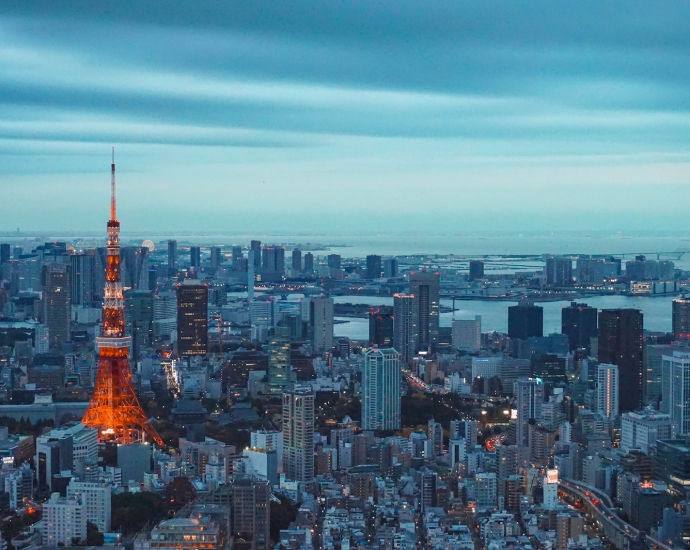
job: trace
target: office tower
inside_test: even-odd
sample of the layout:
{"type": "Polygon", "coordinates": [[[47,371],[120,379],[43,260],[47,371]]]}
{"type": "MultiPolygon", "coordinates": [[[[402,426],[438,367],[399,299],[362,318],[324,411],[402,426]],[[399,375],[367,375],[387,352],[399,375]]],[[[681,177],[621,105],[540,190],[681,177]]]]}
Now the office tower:
{"type": "Polygon", "coordinates": [[[276,301],[271,297],[264,299],[256,299],[249,303],[249,311],[250,323],[252,327],[263,327],[269,329],[274,327],[276,323],[276,301]]]}
{"type": "Polygon", "coordinates": [[[327,257],[327,264],[329,268],[338,270],[341,269],[341,256],[337,254],[329,254],[327,257]]]}
{"type": "Polygon", "coordinates": [[[0,246],[0,266],[7,262],[11,259],[11,248],[10,244],[6,243],[2,243],[0,246]]]}
{"type": "Polygon", "coordinates": [[[657,409],[662,397],[662,357],[665,355],[673,355],[673,351],[683,351],[685,346],[675,343],[671,344],[645,344],[643,354],[643,367],[644,377],[643,401],[646,405],[650,405],[657,409]]]}
{"type": "Polygon", "coordinates": [[[87,517],[86,504],[77,499],[60,497],[58,493],[53,493],[50,499],[43,504],[42,537],[43,546],[55,547],[59,545],[72,546],[72,540],[78,538],[85,541],[87,532],[87,517]]]}
{"type": "Polygon", "coordinates": [[[377,255],[368,255],[366,258],[366,273],[365,275],[366,279],[380,279],[382,274],[382,260],[381,256],[377,255]]]}
{"type": "Polygon", "coordinates": [[[400,408],[401,398],[401,384],[400,355],[394,348],[369,348],[364,353],[364,365],[362,373],[362,430],[395,430],[400,428],[401,416],[400,408]]]}
{"type": "Polygon", "coordinates": [[[253,248],[251,248],[248,253],[248,259],[247,282],[247,297],[250,302],[254,299],[255,295],[255,286],[256,274],[255,276],[256,265],[255,252],[253,248]]]}
{"type": "Polygon", "coordinates": [[[398,277],[398,258],[389,258],[383,261],[383,274],[384,278],[394,278],[398,277]]]}
{"type": "Polygon", "coordinates": [[[257,240],[252,240],[250,244],[250,250],[255,254],[253,255],[254,261],[254,267],[257,272],[261,270],[261,258],[262,260],[261,251],[262,253],[261,241],[257,240]]]}
{"type": "Polygon", "coordinates": [[[479,280],[484,278],[484,262],[480,260],[471,260],[469,263],[469,271],[468,280],[471,281],[479,280]]]}
{"type": "Polygon", "coordinates": [[[414,297],[414,311],[418,337],[416,342],[418,350],[429,350],[438,343],[439,329],[439,309],[440,279],[439,272],[423,271],[410,273],[410,292],[414,297]]]}
{"type": "Polygon", "coordinates": [[[199,267],[201,264],[201,250],[199,246],[190,246],[190,267],[199,267]]]}
{"type": "Polygon", "coordinates": [[[300,272],[302,271],[302,253],[300,249],[295,248],[292,252],[292,270],[300,272]]]}
{"type": "Polygon", "coordinates": [[[476,485],[477,507],[494,507],[497,503],[497,479],[495,473],[481,473],[477,472],[475,476],[476,485]]]}
{"type": "Polygon", "coordinates": [[[243,259],[244,259],[243,255],[242,246],[232,246],[232,266],[233,270],[239,270],[243,259]]]}
{"type": "Polygon", "coordinates": [[[153,292],[142,290],[126,290],[124,293],[125,315],[125,334],[132,338],[132,350],[131,355],[134,360],[138,360],[140,354],[142,350],[151,346],[153,332],[154,310],[154,301],[153,292]]]}
{"type": "Polygon", "coordinates": [[[177,270],[177,240],[168,240],[168,269],[169,275],[174,274],[177,270]]]}
{"type": "Polygon", "coordinates": [[[87,254],[76,254],[70,256],[70,275],[71,305],[91,307],[95,299],[94,292],[94,280],[95,256],[92,252],[87,254]]]}
{"type": "Polygon", "coordinates": [[[310,299],[310,312],[309,316],[313,348],[314,353],[322,353],[330,350],[333,346],[333,332],[334,304],[332,298],[322,297],[315,297],[310,299]]]}
{"type": "Polygon", "coordinates": [[[369,315],[369,343],[371,346],[386,347],[394,346],[394,321],[392,313],[385,313],[381,312],[380,308],[371,308],[369,315]]]}
{"type": "Polygon", "coordinates": [[[208,351],[208,288],[204,285],[189,284],[185,283],[177,287],[177,305],[178,351],[179,355],[205,355],[208,351]]]}
{"type": "Polygon", "coordinates": [[[236,478],[233,484],[233,504],[232,508],[233,524],[233,535],[239,547],[254,550],[267,550],[271,547],[270,540],[270,518],[271,488],[268,481],[256,479],[243,475],[236,478]]]}
{"type": "Polygon", "coordinates": [[[455,439],[451,438],[449,441],[450,467],[455,468],[459,464],[464,464],[466,460],[467,456],[467,444],[463,438],[455,439]]]}
{"type": "Polygon", "coordinates": [[[621,435],[620,448],[622,452],[627,453],[632,450],[637,449],[648,455],[652,454],[658,440],[666,440],[671,438],[673,434],[673,421],[668,414],[662,413],[649,409],[638,412],[628,412],[621,415],[621,435]]]}
{"type": "Polygon", "coordinates": [[[462,439],[466,445],[466,453],[473,452],[478,440],[478,422],[473,420],[455,420],[450,422],[450,439],[456,439],[454,440],[462,439]]]}
{"type": "Polygon", "coordinates": [[[431,443],[435,455],[441,455],[443,448],[443,431],[441,423],[435,421],[432,419],[428,421],[427,434],[428,439],[431,443]]]}
{"type": "Polygon", "coordinates": [[[284,270],[284,257],[285,249],[281,246],[264,246],[262,252],[261,273],[278,273],[282,274],[284,270]]]}
{"type": "Polygon", "coordinates": [[[532,302],[527,300],[519,302],[519,305],[508,307],[508,336],[511,338],[526,339],[532,337],[543,337],[543,308],[539,306],[535,306],[532,302]]]}
{"type": "Polygon", "coordinates": [[[304,256],[304,269],[305,273],[310,274],[314,271],[314,258],[312,253],[311,252],[307,252],[304,256]]]}
{"type": "Polygon", "coordinates": [[[531,362],[531,378],[541,378],[544,383],[556,385],[567,383],[566,366],[566,358],[557,356],[553,354],[543,354],[533,358],[531,362]]]}
{"type": "Polygon", "coordinates": [[[515,383],[514,392],[516,399],[517,414],[516,433],[516,439],[517,445],[529,446],[529,430],[530,420],[537,421],[541,418],[541,411],[544,400],[544,389],[542,380],[531,378],[526,379],[522,378],[515,383]]]}
{"type": "Polygon", "coordinates": [[[124,288],[129,288],[137,290],[149,290],[149,249],[145,247],[125,247],[121,249],[121,261],[122,283],[124,288]]]}
{"type": "Polygon", "coordinates": [[[60,349],[64,343],[68,342],[71,338],[70,329],[71,312],[70,303],[70,267],[62,264],[50,264],[43,267],[43,320],[49,331],[49,342],[51,348],[60,349]]]}
{"type": "Polygon", "coordinates": [[[400,354],[402,361],[406,364],[411,360],[414,355],[416,349],[417,329],[414,312],[415,297],[410,294],[394,294],[393,335],[394,347],[400,354]]]}
{"type": "Polygon", "coordinates": [[[84,482],[80,482],[72,479],[67,488],[67,498],[82,501],[86,506],[86,517],[88,521],[96,525],[103,534],[111,531],[111,494],[112,490],[111,486],[102,483],[84,482]]]}
{"type": "Polygon", "coordinates": [[[545,268],[544,272],[547,285],[566,286],[571,286],[573,282],[573,276],[572,261],[570,258],[554,257],[546,258],[545,268]]]}
{"type": "Polygon", "coordinates": [[[82,421],[86,427],[99,429],[99,441],[107,441],[123,444],[139,441],[145,433],[162,447],[162,441],[143,411],[134,390],[128,355],[130,340],[125,334],[124,304],[121,281],[120,258],[120,223],[117,219],[116,212],[114,151],[111,169],[111,198],[110,219],[107,223],[108,238],[107,243],[107,266],[101,331],[97,341],[100,353],[97,375],[91,399],[82,421]]]}
{"type": "Polygon", "coordinates": [[[475,320],[452,319],[452,345],[455,350],[465,350],[471,352],[479,351],[481,347],[481,316],[475,316],[475,320]]]}
{"type": "Polygon", "coordinates": [[[271,395],[280,395],[294,383],[293,374],[290,367],[291,350],[290,329],[287,327],[276,327],[268,345],[265,346],[269,364],[268,371],[268,388],[271,395]]]}
{"type": "Polygon", "coordinates": [[[572,351],[579,348],[584,348],[589,349],[590,345],[590,338],[597,336],[597,309],[591,307],[584,303],[572,302],[570,306],[562,309],[562,334],[568,335],[570,350],[572,351]]]}
{"type": "Polygon", "coordinates": [[[673,339],[677,342],[690,343],[690,298],[682,298],[674,299],[672,303],[672,323],[673,339]]]}
{"type": "Polygon", "coordinates": [[[435,507],[437,503],[437,473],[430,471],[423,471],[421,475],[420,500],[422,508],[422,512],[425,512],[428,508],[435,507]]]}
{"type": "Polygon", "coordinates": [[[635,411],[643,405],[643,315],[641,311],[632,309],[612,309],[599,312],[598,345],[598,363],[607,363],[617,365],[619,372],[619,400],[620,412],[635,411]]]}
{"type": "Polygon", "coordinates": [[[283,416],[282,420],[283,442],[283,470],[288,480],[299,481],[309,484],[313,482],[314,476],[314,391],[308,387],[298,386],[283,393],[283,416]]]}
{"type": "Polygon", "coordinates": [[[597,413],[609,418],[614,418],[618,415],[619,409],[619,371],[617,366],[612,364],[600,364],[597,368],[596,386],[597,404],[597,413]]]}
{"type": "Polygon", "coordinates": [[[661,411],[670,415],[675,425],[679,435],[690,435],[690,351],[675,351],[669,356],[662,356],[662,396],[661,411]]]}
{"type": "Polygon", "coordinates": [[[522,468],[528,463],[529,457],[529,451],[526,447],[522,447],[515,445],[496,445],[497,473],[499,480],[505,480],[514,475],[518,475],[522,468]]]}
{"type": "Polygon", "coordinates": [[[223,261],[222,248],[217,246],[215,246],[210,248],[210,263],[211,267],[216,268],[220,267],[223,261]]]}

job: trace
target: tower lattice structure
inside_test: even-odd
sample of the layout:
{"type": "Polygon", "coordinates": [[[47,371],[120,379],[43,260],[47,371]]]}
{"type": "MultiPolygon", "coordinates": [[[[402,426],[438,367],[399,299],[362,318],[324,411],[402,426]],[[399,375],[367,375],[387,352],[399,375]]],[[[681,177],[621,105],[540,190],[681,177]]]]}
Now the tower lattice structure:
{"type": "Polygon", "coordinates": [[[121,276],[120,241],[119,237],[120,225],[116,215],[115,176],[114,149],[111,169],[111,214],[107,226],[108,235],[107,246],[107,255],[101,336],[96,339],[100,351],[97,376],[91,400],[82,421],[86,426],[99,428],[99,441],[109,441],[126,444],[141,441],[145,434],[161,446],[162,440],[148,420],[134,391],[128,357],[131,340],[125,333],[124,303],[121,276]]]}

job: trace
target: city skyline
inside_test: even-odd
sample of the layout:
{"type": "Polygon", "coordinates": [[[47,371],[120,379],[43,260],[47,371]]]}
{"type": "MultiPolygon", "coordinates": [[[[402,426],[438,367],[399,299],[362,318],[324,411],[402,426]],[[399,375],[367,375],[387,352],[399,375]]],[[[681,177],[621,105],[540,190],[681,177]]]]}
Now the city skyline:
{"type": "Polygon", "coordinates": [[[431,8],[403,2],[392,7],[301,2],[287,6],[271,3],[176,3],[174,7],[124,2],[105,11],[93,6],[57,7],[49,3],[5,2],[0,13],[0,71],[4,83],[0,90],[0,148],[4,161],[0,181],[7,198],[0,207],[1,230],[93,230],[99,226],[104,192],[102,169],[111,144],[117,144],[121,179],[121,212],[132,231],[166,231],[180,226],[210,231],[344,231],[356,226],[363,231],[450,231],[579,229],[688,230],[682,207],[688,181],[689,104],[684,89],[687,63],[688,7],[676,3],[580,5],[535,3],[530,10],[518,5],[438,2],[431,8]],[[333,203],[349,213],[341,219],[330,214],[333,203]]]}

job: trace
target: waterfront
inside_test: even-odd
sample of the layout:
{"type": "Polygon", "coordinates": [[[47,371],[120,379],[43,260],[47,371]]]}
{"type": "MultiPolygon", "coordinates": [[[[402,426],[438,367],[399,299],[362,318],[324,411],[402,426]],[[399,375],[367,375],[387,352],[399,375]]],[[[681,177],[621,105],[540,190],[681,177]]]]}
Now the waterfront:
{"type": "MultiPolygon", "coordinates": [[[[644,318],[644,328],[651,331],[670,332],[672,323],[671,314],[673,296],[661,297],[616,296],[595,296],[576,301],[601,309],[634,308],[643,310],[644,318]]],[[[440,326],[450,327],[453,318],[464,319],[472,319],[477,315],[482,315],[482,332],[493,331],[507,332],[508,308],[517,302],[501,301],[480,301],[456,300],[456,312],[440,313],[440,326]]],[[[335,324],[335,335],[348,337],[354,340],[368,339],[368,318],[336,317],[337,319],[350,322],[335,324]]],[[[537,304],[544,308],[544,335],[561,331],[561,309],[569,305],[570,301],[556,301],[537,304]]],[[[337,303],[365,304],[370,306],[393,305],[393,298],[384,296],[336,296],[333,300],[337,303]]],[[[442,299],[440,304],[452,308],[452,299],[442,299]]]]}

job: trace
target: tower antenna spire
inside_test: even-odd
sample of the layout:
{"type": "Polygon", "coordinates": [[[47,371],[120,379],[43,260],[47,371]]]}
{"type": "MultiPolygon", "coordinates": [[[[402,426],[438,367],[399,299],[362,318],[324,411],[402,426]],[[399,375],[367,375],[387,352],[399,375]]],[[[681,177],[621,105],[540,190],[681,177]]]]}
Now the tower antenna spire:
{"type": "Polygon", "coordinates": [[[112,153],[111,176],[111,211],[110,220],[116,220],[116,203],[115,180],[115,171],[114,148],[114,144],[112,147],[112,153]]]}

